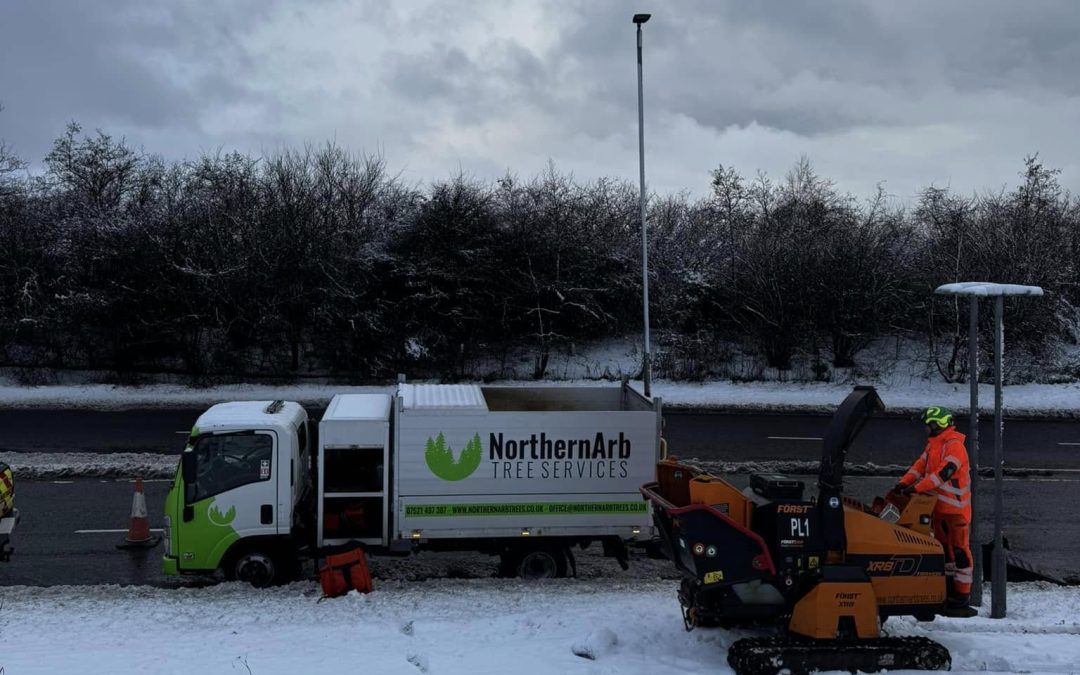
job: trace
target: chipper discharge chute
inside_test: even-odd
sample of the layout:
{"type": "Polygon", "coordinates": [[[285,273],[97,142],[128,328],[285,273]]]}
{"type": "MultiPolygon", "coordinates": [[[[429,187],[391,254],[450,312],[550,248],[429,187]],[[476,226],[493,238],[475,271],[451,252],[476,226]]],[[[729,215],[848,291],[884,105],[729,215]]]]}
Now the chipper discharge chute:
{"type": "Polygon", "coordinates": [[[688,631],[696,626],[757,624],[782,628],[779,636],[740,639],[729,649],[728,662],[739,673],[809,672],[815,670],[875,671],[899,669],[937,670],[950,668],[951,656],[942,645],[922,637],[881,637],[880,625],[889,616],[909,616],[929,621],[944,608],[946,597],[945,556],[941,545],[931,536],[930,523],[935,497],[917,495],[909,499],[891,495],[873,509],[841,494],[845,453],[869,415],[884,408],[873,388],[856,387],[836,411],[825,439],[816,499],[803,499],[804,483],[779,476],[754,475],[744,492],[722,479],[672,459],[659,462],[656,481],[642,487],[642,492],[651,503],[665,553],[683,574],[678,596],[688,631]]]}

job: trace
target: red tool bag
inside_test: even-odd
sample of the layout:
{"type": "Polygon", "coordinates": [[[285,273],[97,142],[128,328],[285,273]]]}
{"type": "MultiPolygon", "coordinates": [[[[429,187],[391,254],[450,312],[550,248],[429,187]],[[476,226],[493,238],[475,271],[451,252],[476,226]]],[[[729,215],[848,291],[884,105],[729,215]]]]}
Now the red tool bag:
{"type": "Polygon", "coordinates": [[[323,590],[324,598],[343,595],[354,589],[362,593],[367,593],[373,590],[372,582],[363,548],[356,548],[344,553],[327,556],[320,570],[320,582],[323,590]]]}

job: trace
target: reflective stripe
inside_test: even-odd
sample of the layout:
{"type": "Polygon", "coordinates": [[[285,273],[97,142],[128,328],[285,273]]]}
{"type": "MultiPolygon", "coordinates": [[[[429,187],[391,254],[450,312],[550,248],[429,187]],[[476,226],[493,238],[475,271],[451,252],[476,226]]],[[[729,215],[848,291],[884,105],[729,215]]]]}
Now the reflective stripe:
{"type": "Polygon", "coordinates": [[[947,504],[961,508],[968,506],[971,502],[969,497],[962,500],[957,500],[940,493],[938,493],[938,499],[947,504]]]}
{"type": "Polygon", "coordinates": [[[953,573],[957,571],[956,563],[952,562],[948,562],[944,564],[946,573],[953,573]]]}
{"type": "Polygon", "coordinates": [[[955,576],[956,581],[964,583],[973,583],[973,572],[971,568],[967,568],[967,570],[957,570],[955,576]]]}
{"type": "Polygon", "coordinates": [[[943,485],[943,481],[941,479],[937,474],[930,475],[930,478],[932,483],[934,484],[935,488],[939,488],[943,485]]]}
{"type": "Polygon", "coordinates": [[[922,474],[913,470],[909,470],[904,476],[912,476],[914,479],[913,483],[918,481],[922,479],[922,474]]]}
{"type": "Polygon", "coordinates": [[[966,487],[964,488],[958,488],[954,487],[948,483],[943,483],[937,488],[939,489],[962,497],[970,494],[970,489],[966,487]]]}
{"type": "Polygon", "coordinates": [[[944,458],[945,463],[953,463],[958,469],[962,468],[962,464],[960,460],[954,456],[948,456],[944,458]]]}

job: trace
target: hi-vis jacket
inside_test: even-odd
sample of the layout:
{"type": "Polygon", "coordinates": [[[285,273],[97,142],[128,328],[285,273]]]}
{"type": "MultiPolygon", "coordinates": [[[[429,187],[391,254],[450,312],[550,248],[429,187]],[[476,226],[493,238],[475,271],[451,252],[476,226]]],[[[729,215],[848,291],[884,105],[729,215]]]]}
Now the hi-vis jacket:
{"type": "Polygon", "coordinates": [[[14,492],[14,484],[13,473],[6,463],[0,461],[0,517],[6,516],[13,510],[14,492]]]}
{"type": "Polygon", "coordinates": [[[935,514],[946,515],[961,515],[969,522],[971,518],[971,481],[968,456],[964,444],[965,437],[953,427],[949,427],[936,436],[930,437],[924,451],[900,481],[905,486],[914,485],[915,492],[936,494],[935,514]]]}

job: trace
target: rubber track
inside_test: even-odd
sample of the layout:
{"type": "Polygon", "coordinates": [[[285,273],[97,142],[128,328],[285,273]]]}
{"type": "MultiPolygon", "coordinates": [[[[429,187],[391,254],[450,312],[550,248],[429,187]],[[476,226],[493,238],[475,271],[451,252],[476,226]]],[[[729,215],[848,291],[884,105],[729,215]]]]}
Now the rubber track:
{"type": "Polygon", "coordinates": [[[735,642],[728,651],[728,662],[738,675],[771,675],[782,672],[794,675],[819,671],[874,672],[884,670],[948,670],[951,666],[951,656],[944,646],[925,637],[896,637],[861,640],[812,640],[788,637],[748,638],[735,642]]]}

